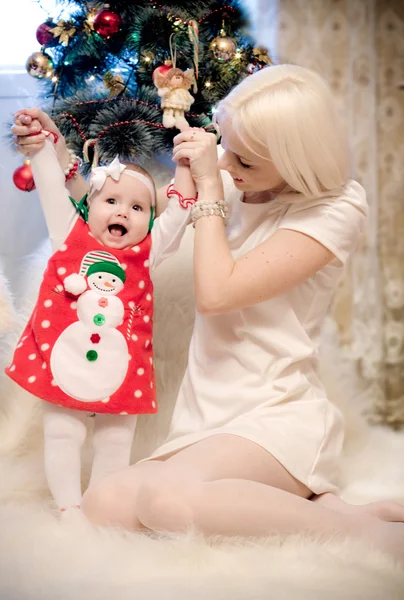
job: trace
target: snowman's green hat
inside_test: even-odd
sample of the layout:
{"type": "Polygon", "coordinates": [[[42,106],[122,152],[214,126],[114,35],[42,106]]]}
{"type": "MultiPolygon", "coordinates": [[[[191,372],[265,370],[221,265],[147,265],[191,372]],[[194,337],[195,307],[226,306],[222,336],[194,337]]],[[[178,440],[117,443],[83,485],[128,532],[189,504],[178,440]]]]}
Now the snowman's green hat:
{"type": "Polygon", "coordinates": [[[82,294],[87,288],[87,283],[85,278],[97,272],[104,272],[112,274],[119,278],[124,284],[126,279],[126,275],[117,258],[108,252],[101,250],[99,251],[91,251],[86,254],[82,260],[79,273],[72,273],[64,279],[63,284],[66,291],[75,296],[82,294]]]}
{"type": "Polygon", "coordinates": [[[112,274],[119,278],[125,284],[126,275],[123,269],[117,264],[113,262],[101,261],[103,262],[98,262],[93,264],[88,268],[87,273],[87,277],[95,273],[100,272],[104,272],[112,274]]]}

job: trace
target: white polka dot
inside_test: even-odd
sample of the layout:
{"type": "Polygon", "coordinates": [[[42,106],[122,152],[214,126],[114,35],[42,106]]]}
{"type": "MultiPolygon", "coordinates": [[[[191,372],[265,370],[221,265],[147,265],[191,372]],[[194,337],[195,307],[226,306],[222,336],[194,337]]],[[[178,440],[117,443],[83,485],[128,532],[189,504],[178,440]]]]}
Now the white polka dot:
{"type": "Polygon", "coordinates": [[[153,385],[153,381],[151,381],[150,383],[150,387],[152,390],[154,386],[153,385]]]}
{"type": "Polygon", "coordinates": [[[136,334],[132,334],[131,339],[134,341],[138,341],[138,336],[136,334]]]}
{"type": "Polygon", "coordinates": [[[44,305],[46,308],[51,307],[53,303],[52,300],[48,299],[46,301],[45,299],[44,305]]]}
{"type": "Polygon", "coordinates": [[[28,336],[23,336],[21,339],[22,342],[26,341],[24,340],[27,339],[28,336]]]}
{"type": "Polygon", "coordinates": [[[58,284],[55,289],[56,289],[57,292],[62,292],[64,289],[63,285],[59,284],[58,284]]]}
{"type": "Polygon", "coordinates": [[[60,247],[60,251],[65,252],[67,250],[67,246],[68,245],[64,244],[60,247]]]}
{"type": "Polygon", "coordinates": [[[152,357],[149,357],[149,361],[151,365],[153,365],[153,361],[152,357]]]}
{"type": "Polygon", "coordinates": [[[156,405],[155,401],[152,401],[152,408],[156,408],[156,405]]]}
{"type": "Polygon", "coordinates": [[[50,345],[46,343],[45,343],[41,345],[41,350],[44,351],[48,350],[50,347],[50,345]]]}
{"type": "Polygon", "coordinates": [[[42,320],[41,326],[45,329],[50,327],[50,321],[48,320],[44,320],[43,322],[42,320]]]}
{"type": "Polygon", "coordinates": [[[62,267],[61,267],[57,269],[57,273],[60,275],[64,275],[66,272],[66,268],[62,267]]]}
{"type": "Polygon", "coordinates": [[[125,263],[121,263],[121,268],[125,271],[127,269],[127,265],[125,263]]]}
{"type": "Polygon", "coordinates": [[[139,283],[139,287],[140,289],[144,289],[145,285],[145,283],[142,279],[139,283]]]}
{"type": "Polygon", "coordinates": [[[103,403],[108,403],[110,401],[110,397],[108,397],[102,400],[100,401],[103,403]]]}
{"type": "Polygon", "coordinates": [[[151,294],[147,294],[146,297],[147,300],[150,301],[152,300],[152,298],[151,294]]]}
{"type": "Polygon", "coordinates": [[[144,370],[143,368],[139,368],[137,371],[137,374],[140,376],[144,374],[144,370]]]}
{"type": "Polygon", "coordinates": [[[119,414],[121,415],[128,415],[128,413],[124,411],[119,414]]]}
{"type": "Polygon", "coordinates": [[[128,304],[130,309],[134,309],[135,307],[135,303],[132,301],[131,300],[128,304]]]}
{"type": "Polygon", "coordinates": [[[150,340],[146,340],[145,344],[145,348],[149,348],[148,347],[150,344],[150,340]]]}
{"type": "Polygon", "coordinates": [[[133,251],[137,253],[140,252],[140,247],[138,246],[134,246],[133,249],[133,251]]]}
{"type": "Polygon", "coordinates": [[[28,382],[31,383],[35,382],[36,380],[36,376],[31,376],[28,378],[28,382]]]}
{"type": "Polygon", "coordinates": [[[46,369],[47,366],[45,361],[44,363],[43,361],[42,365],[42,369],[46,369]]]}
{"type": "Polygon", "coordinates": [[[72,303],[71,301],[70,308],[74,310],[77,308],[77,302],[73,301],[72,303]]]}
{"type": "Polygon", "coordinates": [[[9,372],[11,372],[15,371],[16,367],[14,364],[12,365],[11,366],[9,370],[11,371],[9,372]]]}
{"type": "Polygon", "coordinates": [[[145,268],[149,267],[150,263],[149,260],[146,260],[144,263],[144,267],[147,267],[145,268]]]}
{"type": "Polygon", "coordinates": [[[52,378],[51,384],[52,386],[57,387],[57,384],[55,380],[53,379],[52,378]]]}
{"type": "Polygon", "coordinates": [[[147,323],[150,321],[150,317],[147,315],[146,314],[143,318],[144,322],[147,323]]]}
{"type": "Polygon", "coordinates": [[[142,393],[141,390],[136,390],[134,393],[135,397],[138,398],[142,397],[142,393]]]}
{"type": "Polygon", "coordinates": [[[32,354],[31,354],[28,356],[29,360],[35,360],[36,358],[36,354],[34,353],[32,354]]]}
{"type": "Polygon", "coordinates": [[[17,344],[16,348],[21,348],[23,345],[23,343],[21,342],[17,344]]]}

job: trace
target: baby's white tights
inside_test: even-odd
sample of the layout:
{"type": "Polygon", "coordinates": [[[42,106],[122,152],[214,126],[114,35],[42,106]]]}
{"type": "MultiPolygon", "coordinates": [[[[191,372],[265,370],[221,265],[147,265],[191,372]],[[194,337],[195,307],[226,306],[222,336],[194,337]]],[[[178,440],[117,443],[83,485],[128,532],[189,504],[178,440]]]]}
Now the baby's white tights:
{"type": "MultiPolygon", "coordinates": [[[[53,497],[60,508],[65,509],[74,506],[80,506],[82,497],[81,484],[81,450],[86,437],[87,430],[86,426],[87,416],[86,411],[77,411],[60,407],[49,403],[45,403],[44,412],[44,449],[45,471],[48,484],[53,497]]],[[[94,458],[89,486],[93,485],[108,474],[128,466],[130,461],[130,454],[138,415],[120,415],[96,414],[93,438],[94,458]]]]}

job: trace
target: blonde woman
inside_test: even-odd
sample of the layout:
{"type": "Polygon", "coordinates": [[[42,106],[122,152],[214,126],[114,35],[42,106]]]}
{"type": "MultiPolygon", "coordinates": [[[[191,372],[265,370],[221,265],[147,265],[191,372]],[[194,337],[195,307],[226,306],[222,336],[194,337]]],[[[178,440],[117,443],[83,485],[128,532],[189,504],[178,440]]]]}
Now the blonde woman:
{"type": "Polygon", "coordinates": [[[85,494],[82,507],[92,522],[122,526],[131,530],[182,531],[193,528],[206,534],[258,536],[301,532],[361,538],[404,560],[404,508],[394,503],[377,503],[361,507],[350,506],[339,500],[335,477],[343,440],[343,422],[338,409],[329,402],[317,372],[319,335],[322,322],[348,259],[357,246],[366,221],[367,207],[364,189],[349,177],[347,144],[328,88],[316,73],[291,65],[272,66],[245,79],[219,104],[217,115],[224,150],[218,161],[215,137],[195,128],[181,133],[175,138],[173,161],[188,161],[200,196],[192,211],[195,228],[194,271],[197,312],[187,368],[178,396],[167,441],[147,459],[101,481],[85,494]]]}

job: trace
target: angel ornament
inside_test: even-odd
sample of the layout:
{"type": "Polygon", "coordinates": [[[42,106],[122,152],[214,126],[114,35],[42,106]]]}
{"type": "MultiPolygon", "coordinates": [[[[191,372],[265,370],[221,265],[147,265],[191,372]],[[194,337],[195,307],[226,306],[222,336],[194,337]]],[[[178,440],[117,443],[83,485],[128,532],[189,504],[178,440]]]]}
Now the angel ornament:
{"type": "Polygon", "coordinates": [[[194,72],[192,68],[185,71],[185,72],[178,68],[171,68],[164,75],[155,70],[154,83],[158,90],[158,94],[161,98],[161,107],[163,110],[163,123],[164,127],[169,128],[175,127],[180,130],[189,128],[189,125],[184,116],[184,112],[189,110],[191,105],[194,101],[193,96],[188,91],[192,84],[194,77],[194,72]]]}

